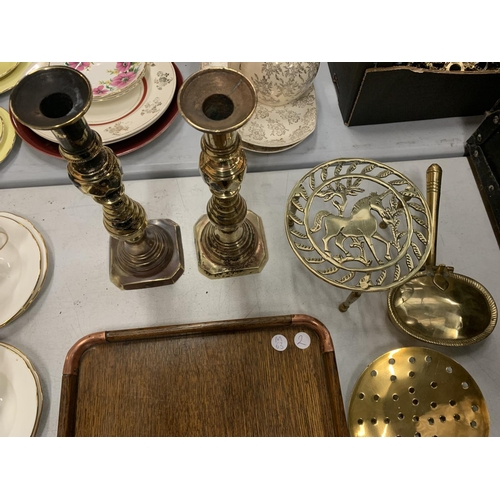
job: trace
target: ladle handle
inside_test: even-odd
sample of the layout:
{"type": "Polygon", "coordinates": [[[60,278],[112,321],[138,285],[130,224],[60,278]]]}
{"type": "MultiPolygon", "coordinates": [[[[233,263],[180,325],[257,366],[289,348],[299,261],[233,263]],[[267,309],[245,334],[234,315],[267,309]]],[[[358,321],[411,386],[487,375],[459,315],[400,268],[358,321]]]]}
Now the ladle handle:
{"type": "Polygon", "coordinates": [[[442,169],[439,165],[434,163],[427,168],[426,176],[427,202],[429,206],[431,215],[431,226],[433,229],[433,242],[430,253],[427,259],[426,266],[436,266],[436,260],[437,239],[438,231],[439,207],[441,193],[442,169]]]}

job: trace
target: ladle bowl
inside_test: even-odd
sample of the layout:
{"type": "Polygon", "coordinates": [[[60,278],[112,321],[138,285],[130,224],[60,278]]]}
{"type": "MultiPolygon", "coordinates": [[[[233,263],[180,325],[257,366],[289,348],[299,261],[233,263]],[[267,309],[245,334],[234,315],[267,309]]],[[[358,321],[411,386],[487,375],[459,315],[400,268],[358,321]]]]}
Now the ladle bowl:
{"type": "Polygon", "coordinates": [[[443,265],[435,266],[438,217],[442,170],[438,165],[432,164],[427,171],[427,196],[435,228],[433,250],[430,254],[424,270],[399,287],[391,289],[388,295],[388,313],[393,324],[402,331],[422,341],[443,346],[464,346],[476,343],[487,337],[495,329],[498,313],[494,299],[485,287],[471,278],[455,273],[453,268],[443,265]]]}

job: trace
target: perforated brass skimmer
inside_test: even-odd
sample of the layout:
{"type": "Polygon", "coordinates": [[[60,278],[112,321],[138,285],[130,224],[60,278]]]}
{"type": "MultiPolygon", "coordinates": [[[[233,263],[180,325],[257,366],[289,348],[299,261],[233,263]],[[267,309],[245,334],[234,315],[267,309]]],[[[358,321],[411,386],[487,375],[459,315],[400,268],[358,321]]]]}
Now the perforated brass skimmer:
{"type": "Polygon", "coordinates": [[[349,407],[349,428],[351,436],[364,437],[411,437],[442,436],[455,437],[468,436],[479,437],[488,436],[490,431],[490,418],[486,403],[478,386],[469,373],[458,363],[447,356],[431,349],[416,347],[408,347],[389,351],[372,362],[363,372],[357,382],[353,391],[349,407]]]}
{"type": "Polygon", "coordinates": [[[68,162],[67,166],[69,178],[80,191],[91,196],[103,209],[104,225],[111,236],[110,241],[110,279],[120,289],[134,289],[173,284],[184,272],[183,252],[179,225],[168,219],[147,220],[145,210],[141,205],[125,195],[120,162],[112,150],[102,145],[101,137],[90,128],[84,117],[92,102],[92,91],[89,81],[78,71],[65,67],[52,66],[43,68],[23,78],[12,91],[10,102],[12,112],[18,121],[33,129],[51,130],[60,144],[60,153],[68,162]]]}
{"type": "Polygon", "coordinates": [[[246,167],[246,159],[237,130],[249,120],[256,108],[256,94],[251,82],[239,72],[225,68],[210,68],[195,73],[184,82],[178,94],[178,105],[180,113],[190,125],[204,133],[201,140],[200,171],[212,194],[207,206],[207,214],[202,216],[195,225],[194,229],[199,271],[209,278],[222,278],[257,273],[262,270],[268,259],[268,254],[264,230],[260,217],[247,209],[246,203],[239,193],[246,167]]]}

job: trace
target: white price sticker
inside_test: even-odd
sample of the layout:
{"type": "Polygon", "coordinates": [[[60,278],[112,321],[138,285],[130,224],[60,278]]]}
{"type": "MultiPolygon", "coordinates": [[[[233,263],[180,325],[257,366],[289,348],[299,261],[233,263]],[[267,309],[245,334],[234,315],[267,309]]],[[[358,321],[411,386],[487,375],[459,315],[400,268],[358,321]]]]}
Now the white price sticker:
{"type": "Polygon", "coordinates": [[[307,333],[303,332],[300,332],[295,335],[294,340],[296,346],[301,349],[305,349],[309,347],[311,343],[311,341],[310,337],[307,333]]]}
{"type": "Polygon", "coordinates": [[[272,338],[271,343],[273,348],[278,351],[284,351],[287,347],[288,343],[286,338],[282,335],[276,335],[272,338]]]}

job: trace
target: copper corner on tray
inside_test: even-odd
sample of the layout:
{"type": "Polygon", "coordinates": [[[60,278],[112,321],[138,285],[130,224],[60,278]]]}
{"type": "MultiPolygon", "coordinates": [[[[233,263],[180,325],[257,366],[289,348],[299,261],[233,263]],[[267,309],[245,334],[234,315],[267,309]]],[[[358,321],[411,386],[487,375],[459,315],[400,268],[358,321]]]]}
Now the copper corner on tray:
{"type": "Polygon", "coordinates": [[[78,340],[71,348],[68,352],[63,368],[63,375],[74,375],[78,374],[79,363],[82,355],[86,350],[94,345],[106,342],[106,332],[98,332],[96,333],[90,334],[78,340]]]}

